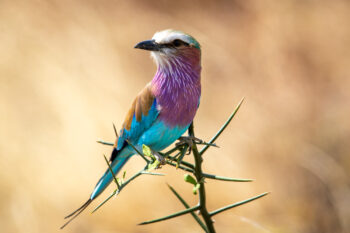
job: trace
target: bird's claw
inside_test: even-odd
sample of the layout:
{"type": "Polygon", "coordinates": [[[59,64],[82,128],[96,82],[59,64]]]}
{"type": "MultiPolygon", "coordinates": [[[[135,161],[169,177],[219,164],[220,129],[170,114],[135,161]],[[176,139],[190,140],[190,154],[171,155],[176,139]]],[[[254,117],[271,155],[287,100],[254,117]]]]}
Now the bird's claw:
{"type": "Polygon", "coordinates": [[[211,146],[218,147],[215,143],[208,143],[194,136],[181,136],[178,140],[180,141],[175,144],[177,146],[188,145],[188,153],[186,154],[190,154],[191,151],[193,146],[193,143],[203,145],[207,145],[211,146]]]}
{"type": "Polygon", "coordinates": [[[160,168],[159,167],[166,164],[166,161],[164,157],[157,152],[155,151],[153,151],[153,154],[157,161],[159,161],[159,166],[156,168],[160,168]]]}

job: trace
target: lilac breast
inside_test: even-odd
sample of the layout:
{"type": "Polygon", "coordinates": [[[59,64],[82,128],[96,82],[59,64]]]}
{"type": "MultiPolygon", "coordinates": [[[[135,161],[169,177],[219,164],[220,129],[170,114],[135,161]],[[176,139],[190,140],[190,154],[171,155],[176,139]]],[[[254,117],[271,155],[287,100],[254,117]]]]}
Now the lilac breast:
{"type": "Polygon", "coordinates": [[[181,58],[168,62],[170,63],[164,67],[158,67],[157,73],[152,81],[152,91],[156,98],[158,107],[160,111],[159,119],[171,127],[178,126],[186,126],[191,123],[196,113],[199,103],[201,93],[200,74],[201,67],[200,66],[200,61],[196,62],[179,57],[181,58]]]}

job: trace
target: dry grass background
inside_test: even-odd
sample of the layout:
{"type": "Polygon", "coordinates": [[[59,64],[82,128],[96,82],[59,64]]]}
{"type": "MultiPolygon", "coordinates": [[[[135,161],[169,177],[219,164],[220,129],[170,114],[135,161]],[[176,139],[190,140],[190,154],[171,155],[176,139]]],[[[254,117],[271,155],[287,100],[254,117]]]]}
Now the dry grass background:
{"type": "MultiPolygon", "coordinates": [[[[66,0],[46,1],[19,1],[1,0],[0,5],[0,190],[0,220],[1,232],[58,232],[64,216],[84,202],[106,167],[102,155],[111,150],[95,143],[96,139],[113,140],[112,122],[120,125],[134,96],[153,76],[155,67],[147,52],[132,49],[137,42],[151,38],[154,32],[168,28],[179,29],[190,33],[201,42],[203,53],[203,70],[202,74],[203,94],[200,108],[195,121],[197,136],[207,140],[213,135],[244,95],[246,100],[237,117],[219,140],[220,149],[210,149],[205,158],[205,171],[226,176],[257,179],[252,183],[231,183],[207,181],[209,209],[214,209],[268,190],[273,193],[263,199],[224,213],[215,217],[217,232],[278,232],[289,233],[350,232],[349,154],[350,132],[350,2],[338,0],[330,1],[295,0],[275,1],[122,1],[70,1],[66,0]]],[[[165,166],[166,177],[141,177],[95,214],[84,213],[62,232],[201,232],[190,215],[149,226],[136,226],[139,222],[168,214],[183,208],[164,184],[170,183],[194,205],[196,197],[192,195],[190,185],[183,182],[181,172],[165,166]]],[[[128,176],[144,165],[141,159],[133,158],[126,168],[128,176]]]]}

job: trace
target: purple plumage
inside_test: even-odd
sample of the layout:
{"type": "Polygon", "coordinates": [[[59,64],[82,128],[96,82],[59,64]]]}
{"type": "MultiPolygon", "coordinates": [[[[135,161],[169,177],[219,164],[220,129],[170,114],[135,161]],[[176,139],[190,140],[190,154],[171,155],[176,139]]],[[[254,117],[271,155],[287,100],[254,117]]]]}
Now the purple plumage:
{"type": "Polygon", "coordinates": [[[157,73],[152,81],[152,91],[157,100],[157,103],[160,109],[159,119],[171,127],[178,126],[184,127],[191,123],[197,110],[199,104],[201,92],[200,73],[201,69],[200,60],[200,50],[190,47],[179,50],[177,55],[163,63],[158,65],[157,73]]]}

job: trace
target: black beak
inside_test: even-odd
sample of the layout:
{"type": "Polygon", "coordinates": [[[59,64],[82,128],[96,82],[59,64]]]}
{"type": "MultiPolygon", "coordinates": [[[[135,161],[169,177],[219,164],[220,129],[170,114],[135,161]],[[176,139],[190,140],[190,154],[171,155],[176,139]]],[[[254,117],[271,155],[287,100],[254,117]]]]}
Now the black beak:
{"type": "Polygon", "coordinates": [[[159,44],[154,41],[156,40],[145,40],[147,41],[143,41],[137,44],[136,44],[134,48],[142,49],[147,50],[154,51],[158,51],[160,50],[160,46],[159,44]]]}

